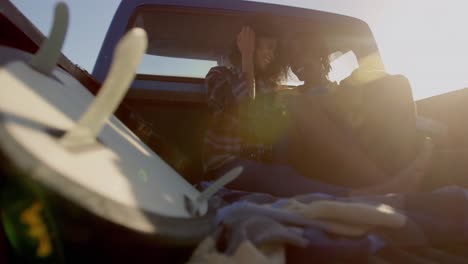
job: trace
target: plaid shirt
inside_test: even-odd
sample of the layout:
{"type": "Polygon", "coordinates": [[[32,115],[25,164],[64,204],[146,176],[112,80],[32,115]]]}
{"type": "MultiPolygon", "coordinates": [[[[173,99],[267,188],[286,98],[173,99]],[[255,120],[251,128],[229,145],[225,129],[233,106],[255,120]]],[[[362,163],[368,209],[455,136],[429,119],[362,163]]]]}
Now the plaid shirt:
{"type": "MultiPolygon", "coordinates": [[[[217,169],[239,157],[256,159],[255,154],[249,154],[253,157],[246,157],[246,152],[251,153],[257,153],[261,156],[271,150],[271,146],[250,140],[252,130],[242,117],[249,114],[249,107],[252,101],[249,96],[246,78],[243,72],[235,68],[227,68],[222,66],[218,66],[211,69],[208,73],[205,80],[208,96],[208,103],[211,113],[211,119],[204,138],[204,169],[207,174],[217,169]]],[[[268,82],[260,80],[256,80],[256,89],[257,95],[256,100],[263,95],[272,93],[277,86],[272,82],[268,82]]]]}

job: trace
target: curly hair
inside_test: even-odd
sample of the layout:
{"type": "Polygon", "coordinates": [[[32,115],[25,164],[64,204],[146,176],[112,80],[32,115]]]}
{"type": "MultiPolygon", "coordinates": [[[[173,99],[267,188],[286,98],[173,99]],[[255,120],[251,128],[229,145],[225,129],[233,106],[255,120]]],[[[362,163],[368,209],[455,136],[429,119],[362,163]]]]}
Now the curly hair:
{"type": "MultiPolygon", "coordinates": [[[[266,70],[260,73],[256,70],[256,76],[273,82],[278,84],[287,78],[288,69],[289,65],[285,53],[285,46],[282,40],[280,30],[264,19],[257,17],[244,25],[251,27],[255,33],[257,39],[260,38],[265,38],[277,40],[277,46],[275,50],[275,55],[271,63],[266,70]]],[[[236,67],[241,67],[241,54],[237,46],[237,42],[235,40],[231,47],[229,54],[229,59],[232,65],[236,67]]]]}
{"type": "Polygon", "coordinates": [[[319,59],[322,65],[324,72],[326,78],[331,70],[330,57],[329,59],[330,52],[321,35],[316,29],[312,31],[296,33],[293,37],[291,37],[292,41],[300,41],[300,46],[304,53],[305,54],[309,55],[313,54],[310,59],[319,59]]]}

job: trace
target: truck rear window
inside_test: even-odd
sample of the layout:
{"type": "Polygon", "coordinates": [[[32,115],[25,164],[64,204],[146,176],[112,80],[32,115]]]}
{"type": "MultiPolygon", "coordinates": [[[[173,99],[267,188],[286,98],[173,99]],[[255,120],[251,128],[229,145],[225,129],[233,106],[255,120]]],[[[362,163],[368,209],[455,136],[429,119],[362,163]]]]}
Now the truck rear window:
{"type": "Polygon", "coordinates": [[[145,54],[139,67],[137,71],[138,74],[158,75],[163,76],[189,77],[200,78],[204,78],[207,73],[209,69],[217,65],[217,62],[212,60],[201,60],[195,59],[179,58],[160,56],[148,54],[145,54]]]}

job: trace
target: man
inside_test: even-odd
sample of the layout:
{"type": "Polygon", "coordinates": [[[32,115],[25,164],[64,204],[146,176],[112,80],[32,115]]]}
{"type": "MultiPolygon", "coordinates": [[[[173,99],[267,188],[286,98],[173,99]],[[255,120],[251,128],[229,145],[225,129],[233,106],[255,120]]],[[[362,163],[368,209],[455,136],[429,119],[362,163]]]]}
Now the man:
{"type": "Polygon", "coordinates": [[[295,130],[291,157],[290,159],[294,166],[305,175],[331,183],[354,187],[370,185],[385,182],[412,163],[416,156],[421,140],[416,131],[416,110],[408,81],[403,76],[392,76],[380,71],[359,68],[349,77],[338,84],[330,82],[327,77],[330,70],[329,52],[317,34],[296,35],[289,44],[291,70],[304,84],[298,88],[303,96],[296,102],[294,108],[295,130]]]}

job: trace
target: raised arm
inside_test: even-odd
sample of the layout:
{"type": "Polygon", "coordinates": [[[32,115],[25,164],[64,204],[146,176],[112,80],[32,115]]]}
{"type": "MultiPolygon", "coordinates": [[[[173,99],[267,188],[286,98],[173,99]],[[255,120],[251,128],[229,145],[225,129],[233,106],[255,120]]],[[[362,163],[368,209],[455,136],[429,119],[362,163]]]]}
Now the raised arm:
{"type": "Polygon", "coordinates": [[[254,63],[255,41],[255,32],[249,27],[243,27],[241,31],[237,37],[237,46],[241,54],[242,66],[242,71],[245,75],[246,81],[246,87],[250,98],[254,100],[256,92],[255,89],[255,80],[254,63]]]}

